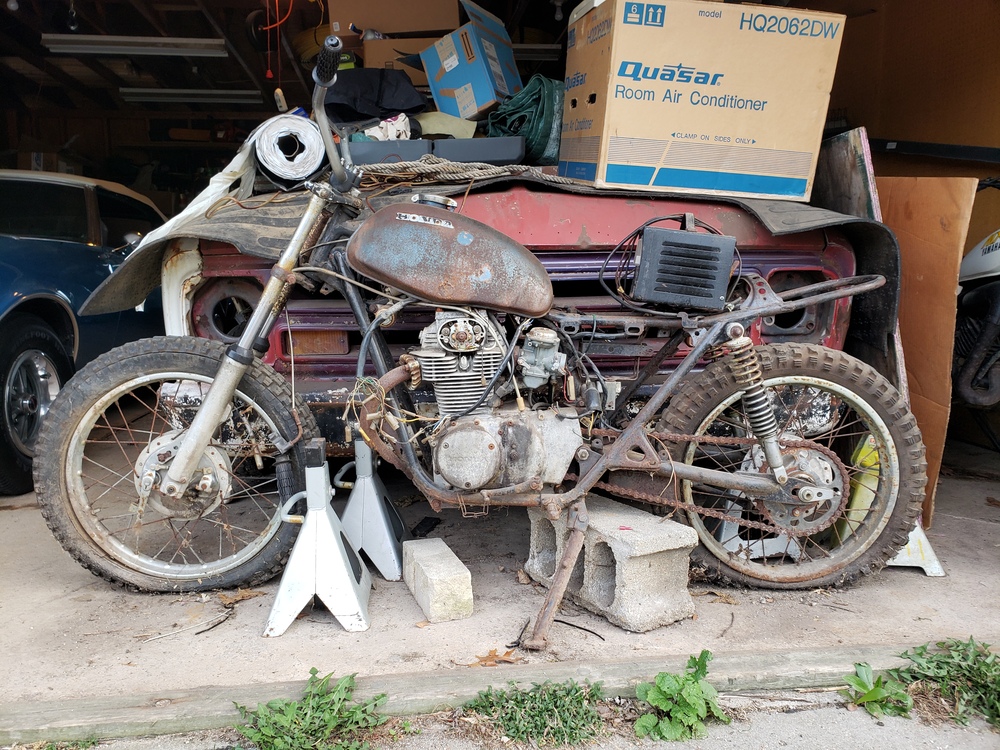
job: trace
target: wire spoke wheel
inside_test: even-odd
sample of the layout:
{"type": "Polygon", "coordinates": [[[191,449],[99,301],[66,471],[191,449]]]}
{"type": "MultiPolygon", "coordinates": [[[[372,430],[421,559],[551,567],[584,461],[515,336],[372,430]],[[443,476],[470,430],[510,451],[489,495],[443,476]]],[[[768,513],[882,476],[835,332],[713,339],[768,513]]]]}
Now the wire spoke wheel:
{"type": "MultiPolygon", "coordinates": [[[[775,498],[751,498],[737,491],[681,481],[682,501],[726,514],[725,519],[689,512],[686,519],[696,530],[702,543],[692,557],[712,575],[761,586],[792,588],[839,584],[879,569],[904,544],[920,508],[926,481],[923,448],[915,422],[901,396],[875,370],[843,353],[814,346],[782,345],[760,348],[766,388],[778,422],[780,440],[788,474],[824,491],[814,503],[789,492],[775,498]]],[[[684,387],[664,412],[660,427],[671,432],[718,438],[752,438],[739,389],[723,361],[710,366],[684,387]]],[[[691,441],[671,448],[675,461],[730,472],[768,472],[762,449],[756,446],[719,444],[708,441],[691,441]]]]}
{"type": "Polygon", "coordinates": [[[144,477],[170,465],[171,446],[189,425],[212,381],[224,348],[214,342],[163,338],[129,344],[101,358],[74,377],[54,404],[39,439],[47,448],[36,462],[36,482],[43,511],[52,530],[71,554],[97,574],[146,590],[198,590],[261,582],[275,574],[288,555],[295,531],[280,521],[280,507],[289,487],[279,487],[278,445],[295,439],[302,425],[302,438],[288,451],[293,465],[292,478],[301,476],[301,443],[317,431],[306,406],[291,410],[292,396],[281,377],[257,362],[242,380],[222,422],[196,468],[190,489],[180,501],[159,493],[156,487],[142,492],[144,477]]]}

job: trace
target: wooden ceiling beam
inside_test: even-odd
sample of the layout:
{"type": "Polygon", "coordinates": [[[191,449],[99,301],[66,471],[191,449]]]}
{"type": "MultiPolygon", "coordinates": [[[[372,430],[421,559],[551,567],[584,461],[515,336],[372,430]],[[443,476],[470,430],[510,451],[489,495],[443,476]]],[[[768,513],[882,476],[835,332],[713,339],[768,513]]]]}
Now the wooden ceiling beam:
{"type": "Polygon", "coordinates": [[[0,30],[0,44],[6,51],[19,57],[27,63],[45,74],[57,82],[88,99],[104,107],[108,103],[87,87],[84,83],[60,69],[4,31],[0,30]]]}

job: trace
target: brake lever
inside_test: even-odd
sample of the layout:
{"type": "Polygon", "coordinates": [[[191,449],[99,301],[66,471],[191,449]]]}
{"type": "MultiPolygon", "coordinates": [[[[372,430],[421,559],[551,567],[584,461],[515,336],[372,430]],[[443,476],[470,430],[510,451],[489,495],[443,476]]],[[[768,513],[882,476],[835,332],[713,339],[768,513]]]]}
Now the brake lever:
{"type": "Polygon", "coordinates": [[[327,115],[325,105],[326,91],[335,84],[343,45],[338,37],[331,35],[326,38],[320,49],[312,76],[315,83],[312,100],[313,113],[319,128],[331,169],[330,185],[339,192],[346,193],[360,185],[361,172],[351,165],[348,146],[345,139],[341,137],[342,156],[333,140],[333,131],[327,115]]]}

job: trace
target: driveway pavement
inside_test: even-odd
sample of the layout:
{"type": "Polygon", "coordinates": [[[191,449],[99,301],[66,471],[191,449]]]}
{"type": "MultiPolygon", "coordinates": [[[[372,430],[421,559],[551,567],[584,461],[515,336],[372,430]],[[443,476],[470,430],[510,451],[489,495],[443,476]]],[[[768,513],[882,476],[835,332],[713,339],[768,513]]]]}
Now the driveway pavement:
{"type": "MultiPolygon", "coordinates": [[[[429,625],[405,585],[378,580],[370,602],[371,630],[348,634],[326,610],[308,610],[279,638],[261,637],[279,582],[271,582],[232,605],[217,595],[151,595],[126,592],[93,576],[67,557],[47,530],[30,495],[0,501],[0,665],[0,745],[27,741],[188,733],[160,747],[227,747],[226,736],[189,734],[231,725],[236,719],[233,701],[249,705],[279,697],[297,697],[312,666],[324,673],[358,673],[358,697],[387,691],[393,714],[423,714],[463,703],[489,684],[569,679],[602,680],[608,693],[625,695],[661,670],[680,671],[688,656],[706,648],[716,654],[708,676],[726,693],[835,685],[860,660],[879,668],[896,664],[903,649],[953,636],[995,643],[1000,635],[1000,567],[996,563],[1000,537],[1000,476],[973,476],[996,463],[996,456],[963,444],[949,447],[948,468],[939,488],[934,525],[926,534],[947,575],[929,578],[918,568],[894,567],[847,590],[773,592],[692,584],[697,617],[643,634],[628,633],[587,612],[567,605],[550,633],[551,648],[543,652],[513,651],[514,663],[491,668],[468,667],[493,649],[502,654],[541,605],[545,590],[518,580],[528,552],[528,522],[523,510],[497,511],[478,519],[447,511],[436,531],[472,571],[476,613],[469,619],[429,625]]],[[[827,706],[793,713],[754,713],[752,722],[714,730],[707,743],[740,742],[739,747],[1000,747],[1000,736],[982,730],[940,729],[925,737],[914,721],[877,726],[865,715],[827,706]],[[858,745],[841,743],[841,721],[856,725],[872,739],[858,745]]],[[[393,748],[467,747],[432,723],[425,732],[393,748]]],[[[402,509],[408,525],[432,514],[422,501],[402,509]]],[[[147,748],[136,739],[122,740],[119,748],[147,748]]],[[[688,744],[692,748],[737,747],[733,744],[688,744]]]]}

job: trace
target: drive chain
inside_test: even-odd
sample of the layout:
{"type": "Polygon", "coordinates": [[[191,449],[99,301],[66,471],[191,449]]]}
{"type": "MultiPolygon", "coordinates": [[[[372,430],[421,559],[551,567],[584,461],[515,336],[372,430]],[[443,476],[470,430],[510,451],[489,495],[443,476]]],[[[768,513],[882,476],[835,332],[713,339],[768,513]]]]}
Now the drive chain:
{"type": "MultiPolygon", "coordinates": [[[[820,452],[833,463],[845,483],[840,505],[836,513],[830,515],[826,521],[816,525],[791,529],[730,515],[724,511],[684,502],[676,497],[672,499],[606,482],[597,482],[594,486],[621,496],[654,505],[664,506],[734,523],[747,528],[757,529],[765,532],[796,537],[814,534],[828,527],[843,514],[849,499],[849,474],[846,466],[832,450],[808,440],[780,440],[785,448],[803,448],[820,452]]],[[[648,436],[666,443],[685,443],[695,441],[708,444],[752,447],[759,442],[753,437],[732,437],[701,435],[691,435],[662,432],[648,432],[648,436]]],[[[597,437],[615,439],[620,433],[614,430],[594,429],[587,434],[597,437]]],[[[759,512],[768,519],[772,517],[762,502],[755,499],[754,504],[759,512]]],[[[567,479],[578,479],[574,475],[567,479]]]]}

